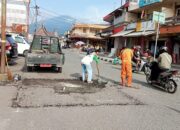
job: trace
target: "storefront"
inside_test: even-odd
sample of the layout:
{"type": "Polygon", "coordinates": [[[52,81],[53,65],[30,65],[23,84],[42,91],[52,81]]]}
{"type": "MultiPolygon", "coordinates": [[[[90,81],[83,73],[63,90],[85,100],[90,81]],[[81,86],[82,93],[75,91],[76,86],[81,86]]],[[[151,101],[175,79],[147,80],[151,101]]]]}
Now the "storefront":
{"type": "Polygon", "coordinates": [[[150,39],[154,34],[155,36],[155,23],[151,21],[142,21],[144,22],[138,21],[140,22],[132,23],[127,25],[126,31],[130,30],[134,30],[134,31],[123,36],[127,39],[126,42],[126,46],[129,47],[137,46],[137,45],[141,46],[142,50],[142,52],[146,50],[148,47],[149,49],[149,44],[148,44],[150,39]]]}
{"type": "Polygon", "coordinates": [[[177,26],[164,26],[160,28],[160,37],[163,37],[167,39],[167,42],[166,40],[165,44],[168,48],[168,52],[172,55],[174,65],[175,64],[180,64],[180,25],[175,25],[177,26]]]}
{"type": "Polygon", "coordinates": [[[178,37],[174,37],[173,51],[173,60],[175,64],[180,64],[180,37],[176,36],[178,37]]]}

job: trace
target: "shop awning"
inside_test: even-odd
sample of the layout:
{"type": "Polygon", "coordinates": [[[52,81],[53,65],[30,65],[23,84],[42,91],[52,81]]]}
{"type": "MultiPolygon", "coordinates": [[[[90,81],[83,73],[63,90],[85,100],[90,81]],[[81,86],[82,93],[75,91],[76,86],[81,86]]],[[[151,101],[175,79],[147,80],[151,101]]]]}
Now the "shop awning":
{"type": "Polygon", "coordinates": [[[130,33],[124,36],[127,37],[133,37],[146,36],[150,35],[155,34],[155,31],[148,31],[144,32],[136,32],[130,33]]]}
{"type": "Polygon", "coordinates": [[[125,36],[125,35],[130,33],[134,31],[135,30],[125,30],[127,31],[122,31],[111,36],[112,37],[116,37],[125,36]]]}

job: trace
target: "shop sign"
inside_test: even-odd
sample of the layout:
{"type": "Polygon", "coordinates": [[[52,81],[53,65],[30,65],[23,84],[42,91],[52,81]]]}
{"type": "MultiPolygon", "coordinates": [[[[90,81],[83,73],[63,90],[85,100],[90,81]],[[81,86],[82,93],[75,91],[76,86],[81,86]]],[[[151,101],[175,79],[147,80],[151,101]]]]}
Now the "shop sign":
{"type": "Polygon", "coordinates": [[[137,22],[136,29],[137,33],[139,31],[141,31],[142,27],[142,22],[140,20],[139,22],[137,22]]]}
{"type": "Polygon", "coordinates": [[[131,23],[129,24],[128,24],[126,29],[129,30],[133,30],[134,29],[135,31],[137,23],[131,23]]]}
{"type": "Polygon", "coordinates": [[[147,22],[143,22],[142,27],[143,32],[144,30],[147,31],[152,31],[156,29],[156,25],[155,22],[151,21],[145,21],[147,22]]]}
{"type": "Polygon", "coordinates": [[[22,24],[12,24],[12,31],[18,33],[27,33],[27,26],[22,24]]]}
{"type": "Polygon", "coordinates": [[[147,21],[143,22],[137,22],[136,31],[154,31],[156,29],[156,25],[155,22],[151,21],[147,21]]]}
{"type": "Polygon", "coordinates": [[[113,33],[114,34],[118,33],[119,32],[123,31],[125,26],[124,25],[120,25],[122,26],[116,27],[114,28],[113,33]]]}
{"type": "Polygon", "coordinates": [[[165,13],[154,11],[153,14],[153,21],[156,22],[163,24],[165,23],[165,13]]]}
{"type": "Polygon", "coordinates": [[[162,0],[139,0],[139,7],[147,6],[148,5],[159,2],[162,2],[162,0]]]}

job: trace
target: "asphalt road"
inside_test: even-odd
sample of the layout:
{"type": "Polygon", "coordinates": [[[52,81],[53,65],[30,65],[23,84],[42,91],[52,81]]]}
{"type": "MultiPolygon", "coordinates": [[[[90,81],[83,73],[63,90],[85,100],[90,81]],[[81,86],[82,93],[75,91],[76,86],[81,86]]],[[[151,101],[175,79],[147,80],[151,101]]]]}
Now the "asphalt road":
{"type": "MultiPolygon", "coordinates": [[[[50,70],[41,70],[29,73],[25,69],[23,66],[25,58],[21,57],[17,60],[17,65],[10,66],[14,74],[21,74],[23,82],[15,82],[8,84],[0,84],[0,130],[61,130],[126,130],[180,130],[180,90],[179,88],[175,94],[169,94],[161,90],[148,85],[143,74],[133,74],[133,86],[141,88],[140,89],[128,88],[120,89],[119,85],[110,83],[119,83],[120,79],[120,66],[114,66],[109,63],[101,61],[100,66],[100,77],[102,80],[109,81],[109,85],[94,93],[86,93],[82,94],[78,93],[63,94],[55,93],[54,88],[61,86],[63,85],[57,81],[65,79],[71,80],[74,79],[79,79],[81,72],[80,61],[83,55],[76,50],[64,50],[66,57],[66,62],[63,68],[63,72],[61,75],[50,70]],[[16,103],[16,107],[12,105],[16,103]],[[30,83],[31,79],[33,83],[30,83]]],[[[97,80],[97,71],[95,68],[95,64],[93,64],[93,78],[97,80]]],[[[179,81],[178,84],[180,86],[179,81]]]]}

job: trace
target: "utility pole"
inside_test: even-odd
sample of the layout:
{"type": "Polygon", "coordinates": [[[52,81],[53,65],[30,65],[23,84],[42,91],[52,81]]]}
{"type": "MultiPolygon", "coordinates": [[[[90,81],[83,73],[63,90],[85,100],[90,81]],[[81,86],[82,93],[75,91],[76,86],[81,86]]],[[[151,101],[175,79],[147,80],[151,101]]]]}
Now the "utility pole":
{"type": "Polygon", "coordinates": [[[2,5],[1,10],[2,8],[1,17],[1,74],[4,74],[5,72],[5,53],[6,39],[6,31],[5,33],[6,29],[6,0],[2,0],[2,4],[1,7],[2,5]]]}
{"type": "Polygon", "coordinates": [[[27,33],[26,36],[28,41],[29,39],[28,35],[29,33],[29,29],[30,25],[29,24],[29,20],[30,8],[30,2],[32,1],[29,0],[27,6],[26,4],[27,12],[27,33]]]}
{"type": "Polygon", "coordinates": [[[5,75],[5,53],[6,39],[6,7],[7,1],[5,0],[1,0],[1,59],[0,74],[0,79],[1,81],[6,79],[4,78],[8,76],[5,75]]]}
{"type": "Polygon", "coordinates": [[[36,16],[36,20],[35,23],[36,21],[35,26],[35,33],[37,29],[38,20],[39,10],[39,6],[35,5],[34,9],[35,7],[35,16],[36,14],[35,18],[36,16]]]}

